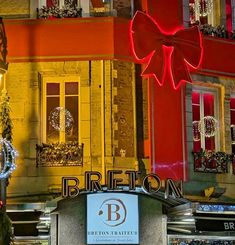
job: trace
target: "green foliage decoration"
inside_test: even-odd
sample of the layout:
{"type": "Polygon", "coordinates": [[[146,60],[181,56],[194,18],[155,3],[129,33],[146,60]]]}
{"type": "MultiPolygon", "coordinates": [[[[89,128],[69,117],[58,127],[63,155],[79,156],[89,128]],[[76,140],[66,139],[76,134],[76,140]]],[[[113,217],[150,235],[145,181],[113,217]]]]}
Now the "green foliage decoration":
{"type": "Polygon", "coordinates": [[[10,245],[15,243],[13,241],[14,237],[12,229],[12,224],[10,219],[4,210],[0,210],[0,245],[10,245]]]}
{"type": "MultiPolygon", "coordinates": [[[[9,95],[8,97],[7,92],[4,88],[1,95],[0,110],[0,124],[2,132],[2,138],[4,138],[10,142],[13,140],[12,135],[13,124],[11,119],[10,116],[10,110],[9,95]]],[[[6,212],[5,207],[2,206],[4,205],[0,205],[0,245],[9,245],[14,244],[13,241],[14,237],[12,229],[12,225],[11,221],[6,212]]],[[[10,184],[9,183],[7,178],[6,181],[6,185],[10,184]]]]}
{"type": "Polygon", "coordinates": [[[12,121],[10,117],[10,111],[9,96],[8,96],[6,91],[3,91],[1,96],[0,111],[0,124],[2,128],[2,138],[4,138],[8,140],[10,142],[12,142],[12,133],[13,125],[12,121]]]}

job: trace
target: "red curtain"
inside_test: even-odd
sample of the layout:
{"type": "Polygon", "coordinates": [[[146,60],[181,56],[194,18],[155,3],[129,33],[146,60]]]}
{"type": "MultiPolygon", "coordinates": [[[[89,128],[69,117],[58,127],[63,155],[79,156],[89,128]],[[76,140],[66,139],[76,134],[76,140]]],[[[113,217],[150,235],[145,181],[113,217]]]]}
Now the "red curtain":
{"type": "Polygon", "coordinates": [[[232,11],[231,0],[226,0],[226,28],[229,34],[230,32],[231,34],[232,28],[232,11]]]}
{"type": "Polygon", "coordinates": [[[96,8],[100,8],[104,7],[104,2],[103,4],[102,0],[91,0],[92,4],[93,7],[96,8]]]}

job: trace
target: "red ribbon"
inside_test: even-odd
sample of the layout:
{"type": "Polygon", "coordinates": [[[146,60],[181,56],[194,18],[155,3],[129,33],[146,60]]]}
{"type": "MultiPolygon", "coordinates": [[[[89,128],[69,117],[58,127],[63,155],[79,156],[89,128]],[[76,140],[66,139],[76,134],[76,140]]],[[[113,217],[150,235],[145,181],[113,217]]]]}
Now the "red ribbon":
{"type": "Polygon", "coordinates": [[[134,54],[137,59],[148,63],[142,74],[150,76],[153,75],[161,86],[164,82],[167,69],[166,68],[166,50],[171,47],[172,51],[170,54],[169,65],[170,66],[169,70],[174,88],[177,89],[182,81],[184,81],[192,83],[189,71],[197,69],[200,64],[202,56],[202,42],[200,32],[197,26],[186,29],[181,29],[172,34],[167,33],[162,30],[153,18],[143,12],[137,11],[131,23],[131,41],[134,54]]]}

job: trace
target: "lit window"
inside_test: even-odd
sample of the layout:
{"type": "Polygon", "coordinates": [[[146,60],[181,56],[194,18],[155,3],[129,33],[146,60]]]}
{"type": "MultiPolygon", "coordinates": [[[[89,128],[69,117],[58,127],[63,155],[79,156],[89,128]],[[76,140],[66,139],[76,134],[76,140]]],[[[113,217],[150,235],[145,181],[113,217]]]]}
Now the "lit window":
{"type": "Polygon", "coordinates": [[[214,4],[215,4],[214,0],[190,0],[189,3],[189,4],[190,23],[195,25],[198,21],[201,24],[211,24],[213,25],[214,18],[213,14],[214,16],[213,10],[214,12],[214,4]]]}
{"type": "Polygon", "coordinates": [[[43,141],[48,143],[65,142],[74,141],[78,141],[79,109],[79,83],[77,77],[71,78],[73,77],[66,78],[68,77],[49,77],[47,78],[43,78],[43,111],[42,115],[43,123],[43,141]]]}
{"type": "Polygon", "coordinates": [[[194,152],[198,152],[201,149],[213,151],[218,151],[219,149],[218,117],[218,113],[216,107],[218,99],[216,91],[206,90],[193,90],[192,95],[192,106],[193,128],[193,148],[194,152]],[[209,130],[209,134],[207,133],[209,130]]]}
{"type": "Polygon", "coordinates": [[[80,6],[80,1],[78,0],[40,0],[39,3],[39,8],[43,7],[44,6],[49,7],[47,8],[51,7],[55,7],[57,6],[61,8],[62,7],[66,5],[69,6],[74,6],[72,7],[79,6],[80,6]]]}
{"type": "Polygon", "coordinates": [[[232,97],[230,100],[230,108],[231,124],[231,132],[232,148],[232,153],[235,153],[235,97],[232,97]]]}

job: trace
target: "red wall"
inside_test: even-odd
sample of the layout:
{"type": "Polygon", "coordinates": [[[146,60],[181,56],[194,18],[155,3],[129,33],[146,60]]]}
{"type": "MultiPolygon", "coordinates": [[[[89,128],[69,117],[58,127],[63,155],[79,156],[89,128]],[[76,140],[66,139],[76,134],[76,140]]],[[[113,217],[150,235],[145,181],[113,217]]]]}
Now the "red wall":
{"type": "MultiPolygon", "coordinates": [[[[134,61],[130,46],[129,33],[129,20],[111,17],[96,18],[59,19],[44,21],[46,20],[35,20],[5,21],[6,30],[8,41],[8,56],[9,62],[34,61],[69,60],[119,59],[130,61],[134,61]]],[[[152,170],[156,172],[161,178],[186,179],[185,170],[185,139],[184,116],[184,104],[181,97],[184,90],[173,90],[167,77],[163,86],[159,87],[155,81],[149,81],[153,86],[150,92],[149,103],[153,109],[149,111],[150,127],[150,152],[152,164],[152,170]]],[[[235,42],[213,38],[203,37],[204,55],[199,72],[215,75],[225,75],[235,77],[235,42]]],[[[147,12],[155,17],[160,26],[166,31],[172,31],[180,25],[182,25],[182,6],[180,0],[172,0],[156,1],[144,0],[143,6],[148,8],[147,12]]]]}
{"type": "Polygon", "coordinates": [[[113,29],[113,18],[87,18],[65,19],[39,20],[23,20],[9,21],[11,20],[4,21],[8,43],[8,58],[9,62],[49,60],[56,60],[60,59],[64,60],[79,59],[85,60],[92,59],[112,59],[114,54],[113,45],[113,36],[114,38],[113,29]]]}
{"type": "MultiPolygon", "coordinates": [[[[110,17],[98,18],[57,19],[51,20],[4,20],[8,42],[8,58],[9,62],[33,61],[66,60],[74,60],[111,59],[116,58],[130,61],[134,60],[130,47],[129,36],[129,20],[110,17]]],[[[201,66],[200,72],[216,75],[225,75],[235,77],[235,41],[231,41],[212,37],[203,37],[204,54],[201,66]]],[[[171,28],[173,29],[173,24],[171,28]]]]}

